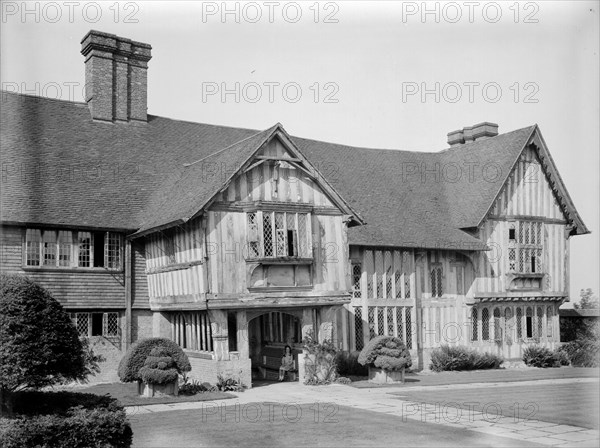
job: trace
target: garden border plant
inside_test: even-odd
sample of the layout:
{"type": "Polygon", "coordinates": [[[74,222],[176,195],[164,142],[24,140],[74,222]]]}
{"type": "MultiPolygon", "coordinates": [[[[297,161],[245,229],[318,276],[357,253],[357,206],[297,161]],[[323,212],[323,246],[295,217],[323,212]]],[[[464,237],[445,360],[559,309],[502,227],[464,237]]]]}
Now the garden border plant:
{"type": "Polygon", "coordinates": [[[431,351],[430,369],[437,372],[446,371],[460,371],[473,370],[498,369],[504,361],[502,357],[488,352],[480,353],[471,348],[463,346],[455,346],[443,345],[431,351]]]}
{"type": "Polygon", "coordinates": [[[312,330],[305,335],[303,340],[304,358],[304,385],[327,385],[335,381],[337,377],[337,371],[336,356],[339,350],[335,346],[331,340],[327,339],[320,343],[314,338],[312,330]]]}

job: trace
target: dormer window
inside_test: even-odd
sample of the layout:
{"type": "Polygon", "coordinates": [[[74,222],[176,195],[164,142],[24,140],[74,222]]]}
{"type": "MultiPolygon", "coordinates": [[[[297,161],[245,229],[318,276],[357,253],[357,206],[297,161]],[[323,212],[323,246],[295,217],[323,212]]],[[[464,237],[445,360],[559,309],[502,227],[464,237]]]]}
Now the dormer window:
{"type": "Polygon", "coordinates": [[[248,258],[312,258],[312,252],[310,238],[310,215],[306,213],[270,211],[256,211],[247,213],[248,258]]]}

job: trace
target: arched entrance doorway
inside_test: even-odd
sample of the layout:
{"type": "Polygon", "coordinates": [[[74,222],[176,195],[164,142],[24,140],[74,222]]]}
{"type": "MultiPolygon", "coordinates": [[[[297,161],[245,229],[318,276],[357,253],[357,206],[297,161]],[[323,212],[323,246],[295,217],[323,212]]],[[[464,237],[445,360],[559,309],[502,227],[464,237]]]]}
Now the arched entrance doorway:
{"type": "Polygon", "coordinates": [[[276,380],[278,375],[278,368],[286,345],[290,345],[297,361],[298,354],[302,352],[302,311],[284,311],[262,311],[248,312],[248,326],[249,352],[252,368],[252,380],[276,380]]]}

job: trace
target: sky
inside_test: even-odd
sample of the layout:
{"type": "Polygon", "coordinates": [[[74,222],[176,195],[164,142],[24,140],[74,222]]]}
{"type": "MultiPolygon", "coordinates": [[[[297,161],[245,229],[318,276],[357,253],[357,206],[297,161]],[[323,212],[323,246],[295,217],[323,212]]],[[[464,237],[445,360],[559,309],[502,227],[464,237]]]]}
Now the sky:
{"type": "Polygon", "coordinates": [[[259,2],[86,2],[20,2],[2,0],[0,81],[3,89],[73,101],[83,101],[84,65],[79,42],[91,28],[153,45],[148,74],[148,113],[177,119],[263,130],[278,122],[292,135],[348,145],[418,151],[438,151],[446,148],[447,132],[485,121],[498,123],[500,133],[538,124],[578,211],[592,234],[571,238],[571,300],[577,300],[581,288],[592,288],[598,295],[600,266],[599,171],[600,76],[599,67],[599,14],[597,1],[477,2],[381,2],[375,1],[301,2],[271,1],[259,2]]]}

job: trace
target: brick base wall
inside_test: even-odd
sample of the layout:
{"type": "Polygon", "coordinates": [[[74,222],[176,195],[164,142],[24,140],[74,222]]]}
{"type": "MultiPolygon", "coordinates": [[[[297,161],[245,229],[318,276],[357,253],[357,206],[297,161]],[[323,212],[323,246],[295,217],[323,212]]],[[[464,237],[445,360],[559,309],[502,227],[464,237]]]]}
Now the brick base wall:
{"type": "Polygon", "coordinates": [[[117,371],[119,363],[124,353],[115,345],[103,337],[98,336],[96,337],[90,337],[90,346],[96,355],[101,355],[105,360],[99,363],[101,371],[97,375],[87,377],[90,384],[96,383],[119,382],[117,371]]]}
{"type": "Polygon", "coordinates": [[[194,357],[195,354],[187,353],[193,370],[187,375],[192,379],[202,382],[207,382],[213,385],[217,384],[217,375],[221,375],[227,378],[231,377],[240,380],[242,384],[248,387],[252,386],[251,377],[251,359],[235,359],[224,361],[194,357]]]}
{"type": "Polygon", "coordinates": [[[132,310],[132,342],[136,342],[140,340],[153,337],[153,312],[149,310],[132,310]]]}

